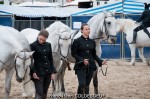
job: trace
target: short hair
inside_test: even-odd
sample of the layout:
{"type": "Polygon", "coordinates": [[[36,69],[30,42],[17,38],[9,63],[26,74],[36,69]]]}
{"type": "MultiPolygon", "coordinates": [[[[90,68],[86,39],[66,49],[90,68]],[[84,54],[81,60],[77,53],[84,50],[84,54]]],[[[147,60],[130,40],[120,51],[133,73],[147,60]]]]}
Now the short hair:
{"type": "Polygon", "coordinates": [[[83,30],[85,25],[86,26],[89,24],[85,23],[83,24],[82,24],[80,29],[83,30]]]}
{"type": "Polygon", "coordinates": [[[89,24],[85,23],[83,25],[82,23],[80,30],[81,28],[81,32],[82,34],[82,30],[85,28],[83,27],[88,25],[89,24]]]}
{"type": "Polygon", "coordinates": [[[48,38],[49,34],[47,30],[43,29],[39,32],[38,36],[40,36],[40,35],[45,37],[48,38]]]}
{"type": "Polygon", "coordinates": [[[145,10],[149,10],[149,8],[150,4],[144,3],[145,7],[144,5],[145,10]]]}

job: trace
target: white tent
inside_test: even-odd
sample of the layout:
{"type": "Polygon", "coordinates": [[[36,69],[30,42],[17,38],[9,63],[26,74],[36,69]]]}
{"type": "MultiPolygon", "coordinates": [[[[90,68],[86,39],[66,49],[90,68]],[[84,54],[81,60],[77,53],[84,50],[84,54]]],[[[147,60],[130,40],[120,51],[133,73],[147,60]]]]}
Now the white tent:
{"type": "Polygon", "coordinates": [[[53,7],[60,6],[60,4],[53,3],[41,2],[33,1],[35,2],[24,2],[17,5],[18,6],[31,7],[53,7]]]}

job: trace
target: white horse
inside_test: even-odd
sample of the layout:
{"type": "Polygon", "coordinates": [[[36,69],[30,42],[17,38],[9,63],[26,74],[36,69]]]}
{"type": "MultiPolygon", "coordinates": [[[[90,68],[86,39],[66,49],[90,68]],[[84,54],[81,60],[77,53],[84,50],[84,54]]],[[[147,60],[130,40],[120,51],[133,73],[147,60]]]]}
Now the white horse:
{"type": "MultiPolygon", "coordinates": [[[[56,93],[60,92],[61,88],[62,89],[61,85],[60,85],[64,77],[65,71],[63,68],[67,68],[66,67],[67,66],[65,65],[62,66],[65,66],[65,67],[60,67],[64,64],[62,63],[65,59],[66,62],[68,56],[69,50],[71,43],[71,36],[75,33],[71,33],[71,29],[66,25],[59,21],[57,21],[55,22],[45,29],[49,32],[49,38],[48,36],[47,42],[51,43],[52,47],[53,56],[54,60],[54,65],[57,71],[56,78],[53,83],[53,92],[56,93]]],[[[30,43],[34,42],[37,38],[39,31],[34,29],[27,28],[27,29],[22,30],[21,33],[24,34],[27,39],[28,39],[29,43],[30,43]]]]}
{"type": "MultiPolygon", "coordinates": [[[[30,52],[30,49],[29,44],[25,37],[19,33],[20,32],[15,29],[10,27],[4,26],[0,26],[1,35],[0,38],[0,46],[1,44],[0,53],[0,71],[1,73],[4,69],[6,71],[5,86],[5,92],[4,99],[9,99],[9,97],[11,86],[11,82],[12,76],[14,72],[14,68],[15,69],[18,81],[20,81],[24,80],[24,87],[30,86],[31,89],[33,87],[27,82],[29,82],[27,78],[29,78],[29,73],[30,69],[29,67],[31,63],[31,59],[30,57],[33,53],[34,52],[30,52]]],[[[28,88],[28,92],[27,94],[29,95],[31,91],[28,88]]]]}
{"type": "MultiPolygon", "coordinates": [[[[114,16],[114,12],[107,12],[105,11],[101,13],[92,17],[87,23],[90,27],[90,33],[89,37],[94,40],[95,40],[96,44],[96,47],[97,55],[101,57],[102,50],[101,49],[100,41],[103,40],[107,40],[109,36],[110,37],[111,36],[110,33],[112,34],[117,32],[118,30],[116,28],[116,20],[114,16]]],[[[94,93],[97,94],[98,94],[98,81],[97,74],[98,70],[97,68],[96,73],[95,71],[93,77],[94,93]]],[[[75,39],[81,36],[83,34],[79,31],[75,36],[73,39],[75,39]]],[[[74,60],[70,60],[68,61],[74,62],[74,60]]],[[[68,59],[72,59],[70,56],[68,59]]],[[[98,68],[98,64],[97,67],[98,68]]]]}
{"type": "MultiPolygon", "coordinates": [[[[143,54],[143,47],[149,47],[150,45],[150,39],[146,33],[145,34],[143,30],[141,30],[137,32],[136,44],[129,44],[130,49],[131,53],[131,60],[130,65],[135,65],[135,54],[136,48],[138,48],[138,52],[140,57],[145,64],[146,62],[148,66],[149,64],[149,63],[145,58],[143,54]]],[[[120,26],[120,31],[126,34],[126,39],[128,43],[132,42],[133,38],[133,30],[140,24],[135,24],[135,21],[134,21],[130,19],[118,19],[117,21],[119,28],[120,26]]],[[[113,33],[115,34],[110,34],[113,35],[115,36],[117,34],[113,33]]],[[[147,29],[150,31],[150,28],[147,29]]]]}

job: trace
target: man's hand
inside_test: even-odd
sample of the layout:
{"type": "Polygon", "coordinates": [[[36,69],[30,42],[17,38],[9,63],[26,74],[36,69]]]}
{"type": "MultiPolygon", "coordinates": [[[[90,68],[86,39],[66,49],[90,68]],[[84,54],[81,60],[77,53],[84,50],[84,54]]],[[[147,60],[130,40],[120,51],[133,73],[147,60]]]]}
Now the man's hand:
{"type": "Polygon", "coordinates": [[[51,75],[51,80],[54,80],[55,78],[55,74],[53,72],[51,75]]]}
{"type": "Polygon", "coordinates": [[[89,63],[89,59],[84,59],[83,63],[85,64],[83,65],[88,65],[89,63]]]}
{"type": "Polygon", "coordinates": [[[35,79],[39,79],[39,78],[36,73],[33,73],[33,78],[35,79]]]}
{"type": "Polygon", "coordinates": [[[107,60],[104,60],[102,63],[102,65],[107,65],[107,60]]]}

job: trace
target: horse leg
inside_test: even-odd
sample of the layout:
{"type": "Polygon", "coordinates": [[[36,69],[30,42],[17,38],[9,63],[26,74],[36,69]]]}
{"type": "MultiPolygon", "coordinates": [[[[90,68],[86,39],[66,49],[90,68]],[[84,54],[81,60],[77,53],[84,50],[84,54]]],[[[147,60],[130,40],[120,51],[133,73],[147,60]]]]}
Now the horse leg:
{"type": "Polygon", "coordinates": [[[130,65],[135,65],[135,52],[136,48],[135,45],[131,44],[129,44],[130,49],[131,53],[131,60],[130,65]]]}
{"type": "Polygon", "coordinates": [[[53,94],[56,95],[57,94],[59,90],[58,91],[59,87],[59,75],[60,77],[59,72],[57,72],[56,76],[55,74],[55,79],[53,81],[53,94]]]}
{"type": "Polygon", "coordinates": [[[28,68],[25,74],[24,80],[22,84],[22,97],[25,98],[30,97],[35,95],[35,87],[33,86],[35,86],[32,80],[31,81],[30,72],[30,68],[28,68]]]}
{"type": "Polygon", "coordinates": [[[11,88],[11,82],[12,76],[14,72],[14,70],[13,69],[4,70],[6,71],[5,85],[5,92],[4,99],[9,99],[10,92],[11,88]]]}
{"type": "Polygon", "coordinates": [[[62,73],[60,80],[61,86],[61,90],[64,94],[65,92],[64,79],[66,69],[68,66],[67,67],[68,63],[68,62],[63,63],[65,62],[63,62],[62,66],[63,68],[61,72],[62,72],[61,75],[62,73]]]}
{"type": "Polygon", "coordinates": [[[93,79],[94,91],[95,94],[98,94],[98,80],[97,76],[98,68],[93,74],[93,79]]]}
{"type": "Polygon", "coordinates": [[[62,76],[61,79],[60,84],[61,82],[61,90],[64,94],[65,93],[65,89],[64,82],[64,76],[62,76]]]}
{"type": "Polygon", "coordinates": [[[143,47],[139,48],[138,49],[139,56],[145,64],[146,62],[149,67],[150,64],[149,63],[144,56],[143,49],[143,47]]]}
{"type": "MultiPolygon", "coordinates": [[[[94,92],[96,94],[98,94],[98,78],[97,77],[98,69],[93,73],[93,78],[94,92]]],[[[96,52],[99,57],[101,57],[102,51],[101,46],[99,42],[101,41],[99,40],[97,40],[96,43],[96,52]]],[[[97,64],[97,68],[99,67],[97,64]]]]}

